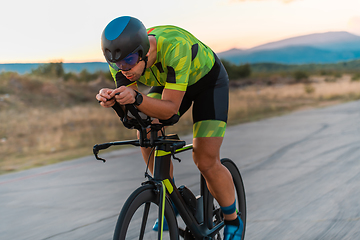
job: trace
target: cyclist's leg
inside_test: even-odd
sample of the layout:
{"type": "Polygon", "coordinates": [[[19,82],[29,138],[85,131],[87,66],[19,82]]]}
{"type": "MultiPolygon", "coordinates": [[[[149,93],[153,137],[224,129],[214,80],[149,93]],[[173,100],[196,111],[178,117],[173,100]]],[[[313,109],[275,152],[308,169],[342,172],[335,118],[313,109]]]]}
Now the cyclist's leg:
{"type": "MultiPolygon", "coordinates": [[[[225,207],[230,206],[234,203],[235,197],[234,187],[231,175],[227,168],[222,165],[220,161],[220,147],[222,143],[223,137],[199,137],[193,139],[193,155],[194,161],[200,171],[204,177],[207,183],[209,190],[211,193],[221,206],[225,207]]],[[[237,216],[234,209],[234,212],[224,215],[225,219],[230,220],[234,220],[237,216]]]]}
{"type": "MultiPolygon", "coordinates": [[[[234,188],[230,172],[220,163],[220,149],[225,132],[228,112],[229,92],[228,77],[225,69],[215,54],[215,63],[211,71],[195,84],[189,87],[188,94],[191,94],[194,100],[193,109],[193,117],[194,125],[193,132],[194,138],[193,143],[194,147],[193,154],[194,161],[207,182],[210,193],[214,196],[221,206],[226,207],[234,203],[235,197],[234,188]]],[[[226,215],[226,219],[236,219],[235,209],[234,212],[226,215]]]]}
{"type": "MultiPolygon", "coordinates": [[[[230,172],[220,161],[220,148],[223,138],[220,136],[216,136],[216,133],[220,133],[219,127],[216,128],[213,122],[217,123],[217,121],[205,121],[195,124],[194,129],[199,131],[194,131],[195,134],[201,134],[201,132],[209,134],[213,132],[214,135],[198,137],[200,135],[194,135],[193,146],[193,155],[194,161],[200,171],[205,179],[209,190],[219,204],[224,215],[225,221],[224,238],[225,240],[232,239],[241,239],[242,237],[244,225],[243,222],[237,214],[236,210],[235,193],[233,179],[230,172]],[[207,131],[203,131],[201,128],[205,129],[207,131]]],[[[219,125],[225,125],[225,122],[220,122],[219,125]]]]}
{"type": "MultiPolygon", "coordinates": [[[[224,136],[227,119],[229,92],[228,81],[228,77],[225,69],[217,57],[215,64],[212,70],[202,79],[191,87],[192,95],[194,99],[193,111],[194,129],[194,149],[193,156],[195,162],[205,179],[211,193],[220,205],[224,214],[226,227],[232,224],[237,225],[236,229],[230,234],[240,236],[242,231],[241,222],[238,218],[236,213],[234,185],[231,174],[225,167],[221,165],[219,153],[221,144],[224,136]]],[[[226,234],[224,239],[228,239],[228,234],[226,234]]]]}

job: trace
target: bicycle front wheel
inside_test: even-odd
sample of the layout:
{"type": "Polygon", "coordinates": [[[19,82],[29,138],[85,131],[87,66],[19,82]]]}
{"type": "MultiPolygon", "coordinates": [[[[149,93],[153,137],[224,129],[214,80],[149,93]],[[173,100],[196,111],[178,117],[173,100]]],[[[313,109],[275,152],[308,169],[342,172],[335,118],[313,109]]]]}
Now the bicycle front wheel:
{"type": "MultiPolygon", "coordinates": [[[[159,209],[158,206],[160,201],[159,194],[157,194],[153,185],[147,184],[139,188],[132,193],[125,203],[120,213],[116,226],[113,240],[143,239],[146,240],[158,239],[158,232],[153,230],[153,226],[158,216],[159,209]]],[[[162,239],[178,240],[178,227],[175,215],[171,205],[170,201],[166,196],[165,207],[165,217],[169,230],[163,232],[162,239]]]]}

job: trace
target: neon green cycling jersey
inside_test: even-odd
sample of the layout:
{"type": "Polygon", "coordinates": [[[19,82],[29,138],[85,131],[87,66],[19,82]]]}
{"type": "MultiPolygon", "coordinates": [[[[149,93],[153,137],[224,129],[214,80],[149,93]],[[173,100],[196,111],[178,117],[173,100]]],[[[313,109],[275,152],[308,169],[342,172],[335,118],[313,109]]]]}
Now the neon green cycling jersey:
{"type": "MultiPolygon", "coordinates": [[[[153,36],[156,38],[157,46],[157,57],[155,62],[151,67],[146,69],[144,74],[138,81],[148,86],[163,86],[167,89],[186,91],[187,87],[193,85],[210,71],[214,64],[215,60],[213,51],[190,33],[179,27],[167,25],[168,26],[158,26],[147,29],[149,36],[153,36]]],[[[110,67],[110,70],[115,80],[116,71],[110,67]]]]}

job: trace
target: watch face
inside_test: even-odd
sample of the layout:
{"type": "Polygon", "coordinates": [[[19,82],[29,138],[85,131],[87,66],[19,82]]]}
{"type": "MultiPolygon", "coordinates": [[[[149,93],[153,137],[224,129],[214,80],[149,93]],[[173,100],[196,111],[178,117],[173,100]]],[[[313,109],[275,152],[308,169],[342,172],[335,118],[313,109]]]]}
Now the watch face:
{"type": "Polygon", "coordinates": [[[137,92],[136,91],[137,94],[135,98],[135,105],[137,105],[137,106],[141,104],[143,100],[143,97],[141,93],[137,92]]]}

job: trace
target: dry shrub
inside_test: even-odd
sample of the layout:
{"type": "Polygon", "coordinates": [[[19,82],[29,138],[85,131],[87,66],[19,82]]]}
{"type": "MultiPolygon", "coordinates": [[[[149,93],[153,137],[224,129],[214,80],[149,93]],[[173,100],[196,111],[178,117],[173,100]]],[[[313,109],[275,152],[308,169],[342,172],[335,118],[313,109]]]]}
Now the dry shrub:
{"type": "Polygon", "coordinates": [[[351,81],[351,76],[345,75],[342,78],[335,82],[329,83],[324,81],[324,78],[319,78],[313,79],[314,82],[311,85],[311,93],[310,95],[306,88],[307,84],[302,83],[289,85],[265,86],[252,86],[241,89],[230,89],[230,107],[229,116],[230,122],[236,123],[259,119],[265,117],[284,113],[305,106],[311,106],[322,105],[324,101],[330,101],[334,100],[339,101],[346,101],[360,98],[360,82],[351,81]]]}
{"type": "MultiPolygon", "coordinates": [[[[85,106],[77,106],[70,108],[65,108],[57,111],[53,111],[48,109],[32,109],[19,113],[10,110],[2,113],[0,119],[2,127],[0,133],[0,150],[2,153],[2,164],[15,158],[35,158],[40,154],[47,154],[50,159],[54,153],[85,148],[89,149],[88,153],[90,154],[93,144],[105,141],[111,141],[128,138],[134,138],[136,135],[134,130],[130,130],[124,129],[112,109],[104,109],[99,106],[83,105],[85,106]]],[[[16,167],[9,167],[11,169],[16,167]]]]}
{"type": "MultiPolygon", "coordinates": [[[[74,84],[74,90],[56,88],[52,83],[38,81],[30,86],[34,92],[38,92],[42,95],[49,94],[44,98],[53,101],[52,106],[58,106],[63,100],[67,102],[64,106],[52,107],[45,106],[37,107],[27,101],[18,101],[18,94],[8,94],[0,93],[0,150],[2,154],[0,161],[0,173],[12,171],[50,163],[61,160],[69,159],[76,156],[90,155],[93,144],[109,141],[132,139],[136,137],[136,130],[129,130],[124,127],[112,109],[105,109],[99,106],[94,98],[93,92],[79,101],[68,100],[75,94],[79,86],[74,84]],[[39,88],[35,88],[36,83],[39,88]]],[[[330,83],[325,82],[323,78],[312,79],[311,85],[314,91],[310,94],[306,93],[303,83],[289,85],[267,86],[252,86],[244,88],[230,88],[229,124],[250,121],[285,113],[304,106],[315,106],[331,100],[352,100],[360,98],[360,81],[351,81],[351,76],[344,76],[337,81],[330,83]]],[[[191,133],[192,127],[191,110],[189,110],[176,125],[167,129],[167,133],[191,133]]],[[[14,86],[21,88],[30,83],[25,79],[16,80],[12,77],[14,86]]],[[[97,85],[91,89],[99,89],[97,85]]],[[[87,87],[86,92],[92,90],[87,87]]]]}

